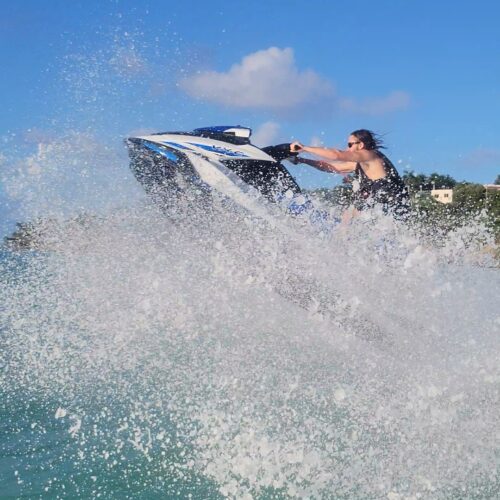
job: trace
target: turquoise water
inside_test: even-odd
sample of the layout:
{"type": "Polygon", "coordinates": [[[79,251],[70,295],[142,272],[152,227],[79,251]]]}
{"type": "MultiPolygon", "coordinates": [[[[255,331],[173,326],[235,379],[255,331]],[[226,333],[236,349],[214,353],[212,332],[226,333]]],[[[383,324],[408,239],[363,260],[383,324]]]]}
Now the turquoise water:
{"type": "Polygon", "coordinates": [[[151,207],[137,211],[116,212],[96,222],[94,227],[50,234],[50,251],[1,254],[0,333],[0,498],[424,498],[497,498],[499,493],[500,319],[498,270],[486,266],[477,253],[458,244],[460,234],[446,246],[425,245],[403,227],[365,221],[327,239],[315,236],[305,227],[290,222],[287,233],[240,214],[213,213],[208,221],[194,214],[171,223],[151,207]]]}
{"type": "MultiPolygon", "coordinates": [[[[183,451],[175,446],[167,447],[156,446],[147,457],[126,443],[123,433],[117,432],[117,424],[125,422],[133,411],[114,402],[111,410],[103,410],[103,406],[89,403],[87,407],[79,406],[79,414],[84,415],[85,425],[93,430],[87,436],[80,435],[76,440],[70,429],[77,422],[70,412],[67,417],[56,416],[58,401],[49,399],[46,395],[19,391],[13,394],[2,393],[2,407],[1,418],[3,439],[1,461],[1,485],[2,497],[63,498],[161,498],[170,497],[219,498],[216,486],[204,477],[193,472],[185,466],[186,460],[182,455],[183,451]],[[175,464],[172,471],[167,464],[175,464]]],[[[166,438],[174,442],[180,438],[163,415],[159,415],[158,426],[161,419],[170,432],[166,438]]]]}

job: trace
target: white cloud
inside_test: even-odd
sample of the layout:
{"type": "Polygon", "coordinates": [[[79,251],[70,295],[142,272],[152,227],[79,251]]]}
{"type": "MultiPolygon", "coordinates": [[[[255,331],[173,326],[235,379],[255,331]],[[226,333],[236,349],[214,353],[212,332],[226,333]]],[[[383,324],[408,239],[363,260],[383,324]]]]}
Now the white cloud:
{"type": "Polygon", "coordinates": [[[180,88],[193,97],[230,107],[241,108],[262,108],[278,111],[289,111],[304,106],[332,100],[334,95],[334,88],[331,82],[323,78],[311,70],[299,71],[295,63],[293,49],[289,48],[282,49],[275,47],[253,53],[243,58],[241,62],[232,66],[227,72],[203,71],[184,79],[179,82],[180,88]]]}
{"type": "Polygon", "coordinates": [[[252,134],[252,143],[259,147],[264,147],[273,144],[277,141],[280,129],[280,127],[278,123],[272,121],[268,121],[259,126],[252,134]]]}
{"type": "Polygon", "coordinates": [[[410,96],[407,92],[401,91],[393,91],[384,97],[370,98],[362,100],[358,100],[350,98],[343,98],[339,100],[339,104],[340,108],[346,111],[356,113],[372,115],[381,115],[391,112],[403,110],[409,107],[411,100],[410,96]]]}
{"type": "Polygon", "coordinates": [[[336,109],[355,114],[380,115],[406,109],[411,105],[411,97],[407,92],[400,90],[392,91],[385,96],[362,99],[356,99],[337,95],[333,83],[311,70],[300,70],[295,63],[293,48],[270,47],[250,54],[224,72],[201,70],[178,81],[178,87],[187,94],[197,99],[227,107],[245,109],[265,109],[280,115],[290,115],[307,110],[308,117],[333,114],[336,109]]]}

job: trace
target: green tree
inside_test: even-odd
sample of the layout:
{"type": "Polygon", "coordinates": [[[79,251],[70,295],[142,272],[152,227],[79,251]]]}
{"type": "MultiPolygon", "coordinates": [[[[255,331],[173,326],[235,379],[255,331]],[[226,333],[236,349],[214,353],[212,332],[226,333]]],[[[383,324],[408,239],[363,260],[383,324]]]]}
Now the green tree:
{"type": "Polygon", "coordinates": [[[412,171],[405,171],[403,175],[403,180],[410,190],[411,192],[415,192],[421,190],[427,190],[427,186],[428,182],[427,177],[423,174],[416,174],[412,171]]]}
{"type": "Polygon", "coordinates": [[[460,207],[463,212],[477,212],[484,208],[485,208],[486,190],[484,186],[480,184],[463,182],[456,185],[453,192],[453,204],[460,207]]]}
{"type": "Polygon", "coordinates": [[[429,175],[421,174],[416,174],[412,171],[405,171],[403,175],[403,180],[410,190],[410,192],[414,193],[418,191],[427,191],[435,188],[438,189],[444,188],[449,189],[453,188],[457,183],[455,179],[448,175],[439,174],[434,172],[429,175]]]}
{"type": "Polygon", "coordinates": [[[500,244],[500,191],[487,190],[485,204],[489,218],[491,226],[494,232],[496,241],[500,244]]]}
{"type": "Polygon", "coordinates": [[[456,180],[449,175],[444,175],[436,173],[431,173],[428,178],[429,182],[432,186],[432,188],[439,189],[443,188],[446,189],[450,189],[454,188],[457,183],[456,180]]]}

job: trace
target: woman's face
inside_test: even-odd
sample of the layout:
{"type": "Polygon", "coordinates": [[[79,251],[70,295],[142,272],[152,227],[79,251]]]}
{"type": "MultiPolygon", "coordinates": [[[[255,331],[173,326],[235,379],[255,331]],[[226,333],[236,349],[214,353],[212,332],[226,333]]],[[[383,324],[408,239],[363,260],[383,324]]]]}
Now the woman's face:
{"type": "Polygon", "coordinates": [[[348,138],[347,145],[347,149],[350,151],[356,151],[362,148],[363,144],[356,136],[352,135],[351,134],[348,138]]]}

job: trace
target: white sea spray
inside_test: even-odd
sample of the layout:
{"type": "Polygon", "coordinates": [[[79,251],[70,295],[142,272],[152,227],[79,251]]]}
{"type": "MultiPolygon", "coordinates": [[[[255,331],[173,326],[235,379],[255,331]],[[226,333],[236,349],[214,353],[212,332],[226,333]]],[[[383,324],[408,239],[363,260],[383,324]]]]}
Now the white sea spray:
{"type": "Polygon", "coordinates": [[[437,248],[427,247],[401,227],[362,221],[325,239],[292,221],[285,234],[244,213],[231,214],[218,207],[207,216],[194,207],[172,222],[153,207],[116,211],[84,228],[57,225],[48,237],[52,251],[30,258],[17,279],[6,283],[2,290],[3,364],[2,384],[20,384],[58,396],[59,406],[52,411],[76,442],[82,467],[100,455],[110,470],[117,470],[125,453],[139,453],[156,472],[166,467],[182,479],[189,470],[213,480],[224,497],[258,496],[267,491],[281,491],[285,496],[319,498],[332,491],[338,496],[435,497],[472,484],[472,478],[492,478],[490,465],[498,452],[498,326],[492,301],[498,301],[498,271],[463,263],[448,264],[437,248]],[[107,405],[93,415],[88,406],[93,399],[107,405]]]}

